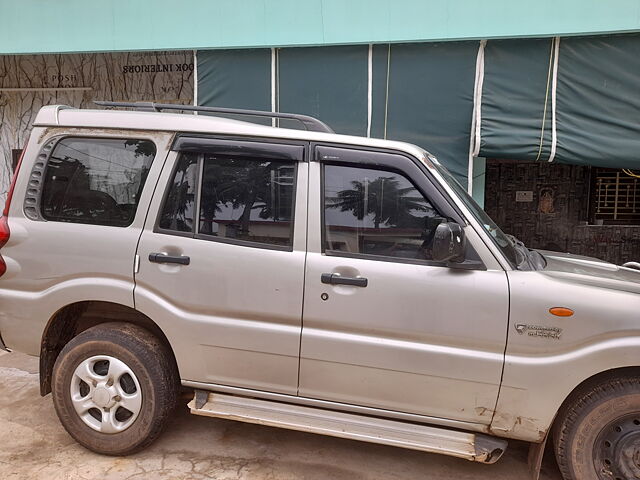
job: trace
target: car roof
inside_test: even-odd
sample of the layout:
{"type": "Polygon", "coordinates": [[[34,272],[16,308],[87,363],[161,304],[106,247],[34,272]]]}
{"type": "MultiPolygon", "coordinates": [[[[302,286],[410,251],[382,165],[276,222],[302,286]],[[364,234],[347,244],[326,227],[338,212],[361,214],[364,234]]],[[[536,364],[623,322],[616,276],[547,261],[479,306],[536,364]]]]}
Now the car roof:
{"type": "Polygon", "coordinates": [[[35,119],[33,125],[37,127],[104,128],[132,130],[146,130],[188,133],[232,135],[310,141],[399,150],[414,156],[429,163],[426,151],[415,145],[403,142],[356,136],[273,127],[211,115],[117,110],[79,109],[63,105],[42,106],[35,119]]]}

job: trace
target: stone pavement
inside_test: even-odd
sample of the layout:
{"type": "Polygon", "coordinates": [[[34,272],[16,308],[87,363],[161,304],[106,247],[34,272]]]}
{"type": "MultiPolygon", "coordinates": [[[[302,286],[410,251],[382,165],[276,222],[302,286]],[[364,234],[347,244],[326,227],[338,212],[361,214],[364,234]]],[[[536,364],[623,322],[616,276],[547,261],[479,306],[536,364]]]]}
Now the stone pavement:
{"type": "MultiPolygon", "coordinates": [[[[100,480],[137,479],[141,480],[194,479],[238,480],[243,479],[278,480],[409,480],[527,480],[526,467],[527,444],[512,441],[503,459],[494,465],[482,465],[463,460],[396,448],[230,421],[189,415],[186,407],[180,409],[162,437],[148,449],[130,457],[116,458],[97,455],[76,444],[59,424],[49,396],[41,398],[38,391],[37,359],[16,353],[0,354],[0,479],[5,480],[100,480]]],[[[543,471],[542,480],[561,480],[551,454],[546,456],[543,471]]]]}

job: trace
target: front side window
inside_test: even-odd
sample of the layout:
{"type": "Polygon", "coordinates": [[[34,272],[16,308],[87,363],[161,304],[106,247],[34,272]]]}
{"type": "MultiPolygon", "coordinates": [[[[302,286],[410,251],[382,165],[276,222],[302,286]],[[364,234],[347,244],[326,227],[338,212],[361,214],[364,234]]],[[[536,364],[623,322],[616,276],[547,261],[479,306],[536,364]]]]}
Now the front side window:
{"type": "Polygon", "coordinates": [[[392,171],[337,165],[324,165],[324,212],[325,232],[324,245],[326,253],[351,254],[421,260],[431,260],[431,249],[436,227],[443,220],[440,215],[419,190],[403,175],[392,171]]]}
{"type": "Polygon", "coordinates": [[[158,225],[160,229],[178,232],[190,232],[199,238],[210,239],[224,239],[233,242],[289,248],[293,245],[293,224],[296,164],[292,161],[269,160],[252,157],[222,155],[207,153],[181,153],[160,214],[158,225]]]}
{"type": "Polygon", "coordinates": [[[151,141],[134,139],[92,138],[64,138],[57,143],[46,165],[41,203],[41,214],[44,219],[54,221],[124,227],[130,225],[133,221],[143,187],[156,152],[155,146],[151,141]]]}

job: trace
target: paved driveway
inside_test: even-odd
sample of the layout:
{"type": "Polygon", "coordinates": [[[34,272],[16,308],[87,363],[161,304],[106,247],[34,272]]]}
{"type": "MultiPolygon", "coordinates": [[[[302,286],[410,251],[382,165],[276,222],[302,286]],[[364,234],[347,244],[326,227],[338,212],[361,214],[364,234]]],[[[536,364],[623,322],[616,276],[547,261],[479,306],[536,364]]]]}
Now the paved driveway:
{"type": "MultiPolygon", "coordinates": [[[[41,399],[38,392],[37,359],[14,353],[5,355],[0,352],[0,478],[4,480],[24,479],[37,480],[189,479],[342,480],[386,479],[457,480],[525,480],[527,445],[522,443],[512,443],[501,461],[494,465],[484,465],[447,457],[377,445],[224,420],[193,416],[184,408],[180,409],[160,440],[144,451],[131,457],[117,458],[101,456],[88,451],[76,444],[59,424],[49,396],[41,399]]],[[[561,480],[550,454],[545,461],[542,480],[561,480]]]]}

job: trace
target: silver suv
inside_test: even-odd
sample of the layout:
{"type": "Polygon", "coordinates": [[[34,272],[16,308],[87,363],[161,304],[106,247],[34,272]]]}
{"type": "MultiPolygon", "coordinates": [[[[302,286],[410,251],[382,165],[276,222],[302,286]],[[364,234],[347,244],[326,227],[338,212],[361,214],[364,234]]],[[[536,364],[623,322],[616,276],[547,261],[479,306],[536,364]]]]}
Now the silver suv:
{"type": "Polygon", "coordinates": [[[274,117],[274,122],[300,121],[306,130],[277,128],[212,116],[227,110],[152,104],[119,105],[136,110],[83,110],[51,105],[40,110],[0,221],[0,346],[39,356],[41,394],[51,393],[58,416],[70,435],[85,447],[104,454],[126,455],[145,447],[158,436],[175,406],[181,386],[195,390],[191,412],[451,455],[485,463],[497,462],[511,438],[531,442],[531,469],[537,473],[547,437],[552,439],[564,478],[584,480],[640,478],[640,271],[589,258],[532,250],[500,230],[438,161],[419,147],[403,143],[335,134],[317,119],[295,115],[247,111],[241,113],[274,117]],[[174,112],[200,109],[199,116],[174,112]]]}

